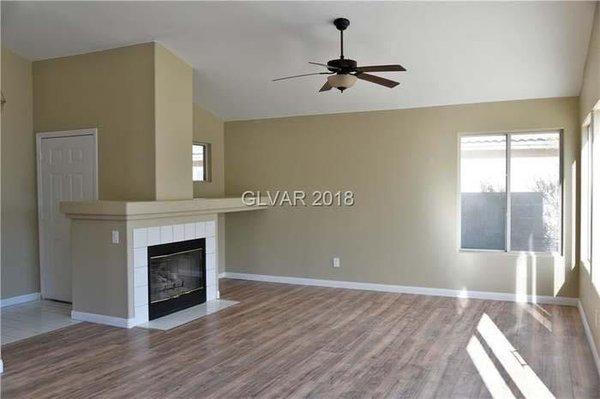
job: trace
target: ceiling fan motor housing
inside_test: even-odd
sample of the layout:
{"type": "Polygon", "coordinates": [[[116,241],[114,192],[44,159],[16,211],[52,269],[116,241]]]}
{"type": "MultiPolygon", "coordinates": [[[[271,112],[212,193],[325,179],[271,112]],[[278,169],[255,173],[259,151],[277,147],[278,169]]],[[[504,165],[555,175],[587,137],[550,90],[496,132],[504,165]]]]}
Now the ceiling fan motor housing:
{"type": "Polygon", "coordinates": [[[337,72],[335,73],[345,74],[356,71],[357,66],[357,62],[355,60],[347,59],[334,59],[336,60],[331,60],[327,62],[328,68],[331,72],[337,72]]]}

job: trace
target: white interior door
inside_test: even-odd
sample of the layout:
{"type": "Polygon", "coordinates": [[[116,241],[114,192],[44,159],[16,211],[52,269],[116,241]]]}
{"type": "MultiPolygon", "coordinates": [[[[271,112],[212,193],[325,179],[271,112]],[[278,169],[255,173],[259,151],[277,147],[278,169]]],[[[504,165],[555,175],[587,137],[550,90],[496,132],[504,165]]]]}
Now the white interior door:
{"type": "Polygon", "coordinates": [[[98,199],[97,180],[97,141],[96,129],[42,133],[37,134],[38,198],[38,211],[40,258],[41,293],[44,298],[72,302],[72,271],[70,251],[70,221],[59,210],[59,202],[64,201],[75,201],[94,200],[98,199]]]}

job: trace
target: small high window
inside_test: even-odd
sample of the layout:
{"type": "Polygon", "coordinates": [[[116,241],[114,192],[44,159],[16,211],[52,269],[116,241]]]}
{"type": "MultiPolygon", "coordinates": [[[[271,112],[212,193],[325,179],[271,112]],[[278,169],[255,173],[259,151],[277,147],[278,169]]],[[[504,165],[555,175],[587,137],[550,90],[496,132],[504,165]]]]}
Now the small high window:
{"type": "Polygon", "coordinates": [[[194,182],[205,182],[210,181],[210,144],[206,143],[193,143],[192,150],[192,157],[193,179],[194,182]]]}

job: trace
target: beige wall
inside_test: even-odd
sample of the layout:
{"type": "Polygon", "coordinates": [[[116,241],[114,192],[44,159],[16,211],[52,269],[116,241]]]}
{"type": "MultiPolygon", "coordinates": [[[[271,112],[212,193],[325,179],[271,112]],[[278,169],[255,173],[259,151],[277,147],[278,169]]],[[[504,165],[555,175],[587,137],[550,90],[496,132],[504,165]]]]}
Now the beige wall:
{"type": "Polygon", "coordinates": [[[193,138],[195,142],[211,143],[211,176],[212,178],[210,182],[194,182],[194,197],[222,197],[224,194],[224,122],[216,116],[200,107],[198,104],[194,104],[193,124],[194,132],[193,138]]]}
{"type": "Polygon", "coordinates": [[[74,311],[123,318],[129,318],[130,299],[128,287],[133,285],[133,271],[127,270],[128,254],[127,248],[131,238],[125,221],[99,220],[92,221],[86,220],[71,220],[71,253],[73,268],[73,289],[72,298],[74,311]],[[112,244],[108,239],[114,230],[118,231],[121,239],[119,244],[112,244]]]}
{"type": "MultiPolygon", "coordinates": [[[[584,80],[580,97],[580,123],[582,123],[587,114],[591,111],[593,106],[600,100],[600,7],[597,3],[594,21],[594,25],[587,58],[584,76],[584,80]]],[[[597,323],[600,319],[598,312],[600,309],[600,296],[597,288],[592,283],[590,274],[584,267],[580,267],[579,292],[580,300],[587,317],[597,347],[600,348],[600,327],[597,323]]],[[[595,124],[600,127],[600,122],[595,124]]]]}
{"type": "Polygon", "coordinates": [[[67,57],[33,62],[34,112],[34,128],[36,132],[97,127],[99,144],[99,191],[101,200],[150,200],[155,198],[154,83],[154,42],[133,46],[67,57]]]}
{"type": "MultiPolygon", "coordinates": [[[[206,198],[217,197],[223,197],[225,193],[224,158],[224,122],[220,119],[208,111],[203,109],[197,104],[193,104],[194,116],[193,121],[194,133],[193,138],[195,142],[211,143],[211,182],[193,182],[194,193],[194,197],[202,197],[206,198]]],[[[226,248],[225,239],[225,214],[220,214],[217,221],[218,229],[218,269],[220,273],[225,271],[226,248]]]]}
{"type": "Polygon", "coordinates": [[[193,69],[161,45],[152,42],[138,45],[67,57],[34,62],[34,128],[35,132],[97,127],[99,144],[99,183],[100,199],[121,200],[192,199],[191,166],[193,69]]]}
{"type": "Polygon", "coordinates": [[[580,114],[582,121],[592,108],[600,98],[600,3],[596,2],[592,34],[590,40],[585,68],[584,71],[583,82],[580,95],[580,114]]]}
{"type": "Polygon", "coordinates": [[[2,267],[1,272],[2,290],[2,298],[8,298],[40,291],[39,280],[36,195],[35,140],[33,129],[33,107],[32,66],[31,62],[2,47],[1,87],[7,101],[2,111],[1,187],[2,223],[2,267]]]}
{"type": "Polygon", "coordinates": [[[156,157],[155,161],[156,195],[156,200],[189,199],[193,198],[192,165],[192,152],[191,148],[193,131],[193,68],[161,45],[155,45],[155,77],[156,157]]]}
{"type": "Polygon", "coordinates": [[[226,249],[227,271],[455,289],[502,292],[526,292],[541,295],[577,296],[577,278],[574,245],[574,164],[577,154],[579,127],[577,98],[557,98],[402,110],[231,122],[225,123],[225,141],[226,195],[237,195],[246,190],[351,190],[356,194],[356,206],[347,208],[276,208],[261,212],[251,212],[226,215],[226,249]],[[564,128],[565,258],[519,256],[503,253],[461,253],[457,251],[457,132],[488,132],[541,128],[564,128]],[[333,256],[341,257],[341,269],[331,268],[333,256]]]}

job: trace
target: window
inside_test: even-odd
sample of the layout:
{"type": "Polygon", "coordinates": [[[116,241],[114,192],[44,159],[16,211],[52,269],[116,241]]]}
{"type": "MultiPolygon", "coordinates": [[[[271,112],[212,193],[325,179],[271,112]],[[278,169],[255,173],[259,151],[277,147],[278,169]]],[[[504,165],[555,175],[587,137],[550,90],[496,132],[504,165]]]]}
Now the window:
{"type": "Polygon", "coordinates": [[[596,229],[600,224],[600,103],[598,102],[590,114],[586,117],[582,127],[581,154],[581,201],[580,238],[580,256],[583,267],[591,276],[591,280],[598,290],[600,285],[600,234],[596,229]]]}
{"type": "Polygon", "coordinates": [[[462,136],[460,142],[460,163],[461,223],[460,235],[461,249],[546,252],[561,252],[562,244],[562,216],[561,137],[559,131],[543,132],[473,135],[462,136]]]}
{"type": "Polygon", "coordinates": [[[210,144],[206,143],[194,143],[192,147],[192,157],[193,179],[194,182],[205,182],[210,181],[210,144]]]}
{"type": "Polygon", "coordinates": [[[580,227],[581,231],[580,238],[580,256],[584,266],[589,271],[591,265],[592,235],[592,219],[592,151],[592,139],[591,118],[587,118],[582,128],[581,153],[581,221],[580,227]]]}
{"type": "Polygon", "coordinates": [[[597,228],[600,224],[600,134],[598,113],[595,109],[590,116],[587,131],[591,138],[591,172],[590,186],[591,196],[591,215],[587,217],[590,225],[589,230],[591,246],[591,261],[590,270],[592,282],[596,287],[600,287],[600,250],[600,232],[597,228]]]}
{"type": "Polygon", "coordinates": [[[488,136],[466,136],[461,139],[461,236],[462,248],[473,249],[504,250],[506,246],[506,164],[507,144],[505,135],[490,135],[488,136]]]}

